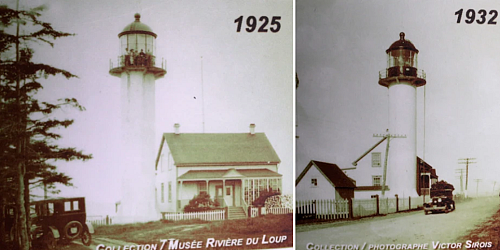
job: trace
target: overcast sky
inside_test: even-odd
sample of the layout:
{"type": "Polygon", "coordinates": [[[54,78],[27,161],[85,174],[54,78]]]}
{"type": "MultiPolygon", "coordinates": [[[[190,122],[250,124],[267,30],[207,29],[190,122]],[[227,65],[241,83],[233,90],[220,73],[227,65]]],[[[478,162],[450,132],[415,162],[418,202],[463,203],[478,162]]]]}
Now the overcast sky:
{"type": "Polygon", "coordinates": [[[180,132],[202,132],[202,104],[205,112],[205,133],[229,132],[233,133],[248,132],[250,123],[256,123],[256,132],[265,132],[282,162],[279,171],[283,176],[284,193],[291,194],[293,190],[293,59],[292,0],[268,0],[250,1],[244,0],[142,1],[138,0],[118,1],[87,0],[83,1],[47,0],[21,0],[21,6],[30,7],[46,4],[47,8],[41,19],[52,23],[55,29],[77,34],[73,37],[58,39],[53,49],[47,46],[36,50],[36,60],[67,70],[77,75],[78,79],[66,80],[62,78],[49,78],[39,98],[53,100],[63,97],[75,97],[86,109],[85,113],[67,109],[58,115],[75,119],[75,124],[63,131],[62,145],[75,147],[93,155],[94,159],[87,162],[58,163],[59,169],[72,177],[75,188],[63,188],[62,196],[85,196],[92,202],[117,202],[121,194],[120,168],[117,164],[119,135],[119,93],[120,79],[109,75],[110,58],[116,66],[119,49],[118,35],[126,25],[134,21],[134,13],[141,13],[141,22],[150,26],[157,35],[157,63],[164,57],[167,61],[167,76],[156,81],[156,151],[159,145],[162,132],[173,132],[173,123],[181,123],[180,132]],[[281,29],[278,33],[236,32],[235,18],[250,16],[281,16],[281,29]],[[203,56],[203,72],[200,68],[203,56]],[[202,98],[202,74],[204,98],[202,98]]]}
{"type": "MultiPolygon", "coordinates": [[[[303,170],[311,159],[336,163],[342,168],[352,167],[351,163],[380,139],[372,136],[377,133],[384,133],[388,125],[388,101],[387,88],[378,85],[378,72],[386,68],[386,49],[399,38],[399,32],[406,32],[406,38],[412,42],[420,52],[418,66],[427,73],[424,117],[424,87],[417,89],[418,156],[425,157],[425,161],[435,168],[440,179],[453,183],[456,189],[461,188],[456,169],[466,167],[458,164],[460,158],[473,157],[477,163],[469,166],[469,194],[476,194],[476,179],[480,179],[479,192],[492,192],[495,180],[497,190],[500,186],[500,165],[497,157],[500,151],[500,34],[500,18],[496,19],[497,25],[466,24],[466,10],[474,9],[479,20],[478,10],[484,9],[488,12],[500,9],[500,5],[492,1],[464,2],[460,1],[313,1],[297,0],[296,61],[300,85],[297,91],[297,133],[300,137],[297,141],[297,173],[303,170]],[[456,10],[464,9],[461,23],[457,24],[456,10]],[[425,124],[425,150],[423,131],[425,124]]],[[[486,14],[486,23],[494,16],[486,14]]]]}

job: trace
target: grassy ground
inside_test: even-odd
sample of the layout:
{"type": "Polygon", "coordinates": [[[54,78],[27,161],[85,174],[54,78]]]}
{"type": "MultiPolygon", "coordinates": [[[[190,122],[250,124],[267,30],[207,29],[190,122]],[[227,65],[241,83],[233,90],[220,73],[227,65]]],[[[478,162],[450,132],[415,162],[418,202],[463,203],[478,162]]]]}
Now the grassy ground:
{"type": "MultiPolygon", "coordinates": [[[[169,221],[164,221],[123,225],[116,225],[96,227],[96,232],[95,237],[104,237],[139,244],[160,244],[162,239],[177,239],[182,242],[202,241],[203,248],[206,248],[208,240],[212,238],[212,241],[232,239],[236,240],[241,239],[242,245],[227,247],[223,247],[226,249],[239,249],[293,247],[293,214],[286,215],[268,215],[254,218],[238,220],[229,220],[214,222],[192,221],[173,222],[169,221]],[[255,244],[246,245],[248,238],[257,239],[255,244]],[[273,242],[273,240],[282,242],[273,242]]],[[[214,249],[218,249],[217,244],[215,243],[208,248],[214,249]]]]}
{"type": "Polygon", "coordinates": [[[473,242],[479,242],[479,244],[488,244],[488,242],[491,242],[491,247],[487,247],[487,249],[500,249],[500,208],[496,214],[491,217],[488,221],[479,225],[471,231],[470,231],[468,235],[461,237],[458,242],[462,242],[471,241],[470,245],[475,243],[473,242]]]}

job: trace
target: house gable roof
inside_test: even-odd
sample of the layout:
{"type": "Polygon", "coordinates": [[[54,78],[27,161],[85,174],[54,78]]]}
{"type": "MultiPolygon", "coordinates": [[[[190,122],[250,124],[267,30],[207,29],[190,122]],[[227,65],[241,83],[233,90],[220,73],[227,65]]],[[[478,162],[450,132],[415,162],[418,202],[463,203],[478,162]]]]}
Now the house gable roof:
{"type": "Polygon", "coordinates": [[[344,188],[355,188],[356,186],[346,174],[335,164],[317,161],[311,160],[307,166],[301,173],[298,177],[295,184],[296,186],[301,180],[312,166],[316,167],[321,174],[335,187],[344,188]]]}
{"type": "Polygon", "coordinates": [[[167,143],[176,166],[194,166],[235,165],[275,165],[281,162],[273,147],[264,133],[257,133],[253,134],[247,133],[183,133],[179,134],[171,133],[164,133],[156,161],[157,166],[164,143],[167,143]]]}

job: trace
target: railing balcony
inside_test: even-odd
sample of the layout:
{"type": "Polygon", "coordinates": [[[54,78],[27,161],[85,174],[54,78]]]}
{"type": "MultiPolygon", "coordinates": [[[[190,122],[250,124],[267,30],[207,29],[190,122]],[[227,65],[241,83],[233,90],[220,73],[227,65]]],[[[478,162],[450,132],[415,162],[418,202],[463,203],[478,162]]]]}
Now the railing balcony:
{"type": "Polygon", "coordinates": [[[133,55],[124,55],[118,56],[116,62],[114,62],[110,59],[109,65],[110,69],[110,74],[115,76],[119,76],[124,71],[128,69],[142,69],[146,68],[149,72],[154,73],[157,77],[161,77],[166,74],[166,60],[162,58],[160,65],[157,65],[155,56],[147,54],[142,55],[140,54],[132,56],[133,55]]]}
{"type": "Polygon", "coordinates": [[[391,67],[384,70],[379,71],[379,84],[387,87],[391,81],[392,82],[395,77],[411,80],[416,86],[422,86],[426,84],[426,73],[422,70],[418,70],[417,68],[405,66],[394,66],[396,67],[391,67]]]}
{"type": "Polygon", "coordinates": [[[426,79],[426,75],[424,71],[425,70],[419,70],[415,68],[411,67],[402,66],[400,67],[393,67],[385,69],[386,70],[379,71],[379,80],[391,77],[400,76],[411,76],[419,78],[426,79]]]}
{"type": "MultiPolygon", "coordinates": [[[[156,67],[156,57],[152,55],[146,55],[148,54],[144,55],[138,55],[134,56],[130,55],[124,55],[118,56],[116,62],[116,66],[110,59],[110,70],[116,67],[156,67]]],[[[161,63],[161,67],[158,67],[165,70],[166,70],[166,60],[162,58],[161,63]]]]}

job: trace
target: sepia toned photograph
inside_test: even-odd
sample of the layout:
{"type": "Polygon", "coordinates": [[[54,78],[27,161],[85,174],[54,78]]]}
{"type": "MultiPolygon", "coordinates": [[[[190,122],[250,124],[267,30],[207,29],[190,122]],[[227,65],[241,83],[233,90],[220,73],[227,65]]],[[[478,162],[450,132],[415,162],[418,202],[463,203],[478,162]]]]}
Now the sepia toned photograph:
{"type": "Polygon", "coordinates": [[[325,1],[296,1],[296,63],[298,83],[296,91],[296,213],[296,249],[499,249],[500,193],[500,171],[495,157],[499,149],[500,121],[499,83],[500,51],[497,15],[500,6],[492,1],[473,2],[397,1],[325,1]]]}
{"type": "Polygon", "coordinates": [[[0,63],[1,67],[0,94],[1,169],[0,174],[0,249],[148,250],[153,249],[289,249],[293,248],[294,156],[294,92],[296,81],[293,66],[293,0],[236,1],[171,1],[141,0],[117,1],[9,0],[0,5],[0,63]]]}

